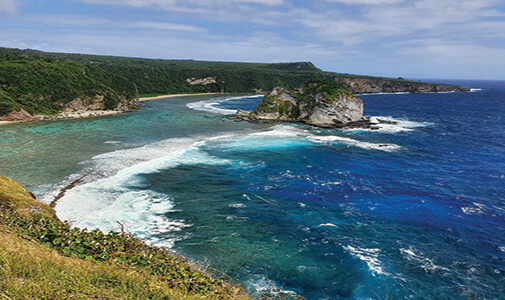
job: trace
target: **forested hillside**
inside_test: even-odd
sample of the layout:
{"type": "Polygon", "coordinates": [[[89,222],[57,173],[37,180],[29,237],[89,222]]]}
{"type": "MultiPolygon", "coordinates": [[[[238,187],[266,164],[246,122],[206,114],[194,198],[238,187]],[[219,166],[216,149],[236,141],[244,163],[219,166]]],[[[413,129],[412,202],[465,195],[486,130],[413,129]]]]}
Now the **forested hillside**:
{"type": "Polygon", "coordinates": [[[88,105],[98,109],[112,110],[117,109],[127,109],[130,102],[134,103],[138,96],[136,85],[123,77],[96,66],[62,59],[47,57],[36,57],[28,55],[11,54],[1,53],[0,58],[0,115],[7,115],[13,111],[23,109],[32,114],[42,114],[49,115],[57,113],[74,101],[80,101],[84,106],[88,105]]]}
{"type": "Polygon", "coordinates": [[[23,109],[32,114],[55,114],[64,109],[76,109],[83,106],[87,109],[123,110],[135,107],[137,95],[144,96],[185,93],[265,93],[278,86],[288,89],[293,89],[312,79],[333,79],[343,82],[353,93],[458,91],[463,89],[457,87],[404,80],[324,72],[309,62],[279,63],[272,64],[262,63],[212,62],[188,60],[170,60],[60,53],[51,53],[34,50],[24,50],[5,48],[0,48],[0,116],[4,116],[13,111],[23,109]]]}
{"type": "Polygon", "coordinates": [[[201,92],[248,93],[262,91],[268,91],[277,86],[292,88],[312,78],[333,77],[332,73],[323,72],[309,62],[283,63],[272,64],[256,63],[224,62],[212,62],[188,60],[174,60],[152,59],[62,53],[49,53],[32,50],[23,50],[0,48],[0,53],[9,53],[13,55],[25,55],[33,57],[66,59],[88,65],[92,65],[115,74],[121,75],[137,85],[140,94],[203,93],[201,92]],[[198,81],[206,78],[206,81],[198,81]]]}

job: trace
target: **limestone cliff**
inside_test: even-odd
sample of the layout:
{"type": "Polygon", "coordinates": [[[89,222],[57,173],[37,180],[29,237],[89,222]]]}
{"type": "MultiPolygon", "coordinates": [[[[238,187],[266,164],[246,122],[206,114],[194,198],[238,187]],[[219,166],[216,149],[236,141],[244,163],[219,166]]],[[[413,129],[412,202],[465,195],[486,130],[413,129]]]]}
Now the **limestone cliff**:
{"type": "Polygon", "coordinates": [[[253,112],[238,111],[232,118],[239,120],[244,120],[255,121],[259,120],[268,121],[278,121],[301,122],[320,127],[338,127],[369,123],[367,119],[363,117],[363,102],[357,97],[347,90],[343,84],[332,80],[312,80],[300,87],[295,91],[289,91],[283,88],[279,87],[274,88],[273,91],[265,95],[262,101],[253,112]]]}
{"type": "Polygon", "coordinates": [[[442,84],[428,83],[404,80],[402,79],[395,79],[371,78],[353,76],[351,77],[339,76],[335,78],[335,80],[344,84],[352,93],[357,94],[389,93],[398,93],[402,92],[411,93],[425,93],[448,92],[458,92],[469,91],[469,89],[458,86],[442,84]]]}

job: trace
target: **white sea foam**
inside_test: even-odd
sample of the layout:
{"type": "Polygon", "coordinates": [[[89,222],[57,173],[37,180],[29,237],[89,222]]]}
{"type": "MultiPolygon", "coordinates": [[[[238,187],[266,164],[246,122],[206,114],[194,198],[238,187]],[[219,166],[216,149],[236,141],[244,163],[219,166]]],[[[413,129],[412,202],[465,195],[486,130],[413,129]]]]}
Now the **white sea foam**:
{"type": "Polygon", "coordinates": [[[316,227],[333,227],[338,228],[338,226],[334,224],[330,223],[325,223],[327,224],[321,224],[316,227]]]}
{"type": "Polygon", "coordinates": [[[260,98],[264,96],[261,95],[256,95],[252,96],[248,96],[225,98],[226,99],[220,98],[216,98],[189,103],[186,106],[189,108],[196,110],[208,112],[218,114],[228,115],[236,113],[237,109],[227,109],[219,107],[220,104],[227,101],[240,99],[245,98],[249,98],[256,97],[260,98]]]}
{"type": "Polygon", "coordinates": [[[401,147],[397,145],[393,144],[385,144],[387,143],[382,144],[366,142],[360,141],[346,137],[336,136],[311,136],[307,138],[313,142],[328,145],[340,144],[344,144],[349,146],[353,146],[365,149],[374,150],[393,151],[401,149],[401,147]]]}
{"type": "Polygon", "coordinates": [[[409,261],[415,262],[415,263],[419,264],[421,268],[428,272],[429,271],[435,271],[439,270],[444,271],[450,271],[447,268],[435,265],[432,260],[423,256],[423,254],[418,251],[417,250],[417,254],[414,249],[411,247],[408,249],[401,248],[399,249],[403,257],[409,261]]]}
{"type": "Polygon", "coordinates": [[[199,146],[204,145],[204,141],[193,139],[171,139],[137,148],[120,150],[96,156],[86,163],[92,171],[88,176],[82,178],[74,188],[67,190],[65,194],[58,202],[55,208],[57,215],[61,219],[70,221],[73,226],[92,229],[98,228],[106,232],[119,229],[117,221],[121,222],[127,230],[150,243],[167,246],[173,244],[173,240],[166,238],[158,241],[155,236],[180,230],[191,225],[186,223],[182,220],[172,220],[166,217],[167,213],[173,210],[174,203],[172,198],[164,194],[142,188],[141,174],[151,174],[163,169],[172,168],[182,164],[229,164],[230,161],[213,157],[199,150],[199,146]]]}
{"type": "Polygon", "coordinates": [[[378,93],[369,93],[355,94],[358,96],[367,96],[384,95],[397,95],[408,94],[412,94],[408,92],[392,92],[388,93],[384,92],[380,92],[378,93]]]}
{"type": "Polygon", "coordinates": [[[236,137],[236,140],[222,146],[230,149],[247,151],[254,150],[261,150],[284,149],[303,146],[308,144],[306,137],[310,135],[307,131],[297,127],[286,125],[276,125],[271,130],[252,133],[242,137],[236,137]]]}
{"type": "Polygon", "coordinates": [[[275,282],[262,275],[253,275],[245,282],[245,286],[246,290],[253,292],[253,296],[260,298],[267,298],[271,299],[284,298],[295,299],[297,295],[294,291],[291,291],[283,288],[282,286],[275,282]]]}
{"type": "Polygon", "coordinates": [[[383,270],[382,264],[378,258],[381,252],[381,249],[370,249],[358,247],[353,247],[349,245],[342,248],[350,253],[350,254],[366,263],[370,271],[374,273],[379,274],[390,275],[383,270]]]}
{"type": "Polygon", "coordinates": [[[401,149],[399,145],[384,143],[373,143],[356,140],[351,138],[334,135],[320,135],[318,131],[311,131],[298,126],[282,125],[275,125],[271,130],[260,132],[252,133],[242,138],[230,138],[229,143],[223,146],[229,148],[236,150],[253,150],[288,148],[294,147],[307,146],[312,143],[321,144],[329,146],[338,145],[343,145],[357,147],[370,150],[395,151],[401,149]]]}
{"type": "Polygon", "coordinates": [[[475,202],[471,203],[475,206],[466,207],[463,207],[461,208],[464,213],[469,215],[474,214],[483,214],[485,209],[485,205],[478,203],[475,202]]]}
{"type": "Polygon", "coordinates": [[[376,116],[370,117],[371,128],[367,129],[359,128],[346,129],[346,131],[351,132],[370,132],[393,133],[404,132],[409,131],[413,131],[417,128],[431,126],[434,124],[427,122],[417,122],[404,119],[390,117],[376,116]]]}
{"type": "Polygon", "coordinates": [[[308,130],[303,129],[299,127],[286,125],[275,125],[272,130],[259,132],[250,134],[250,136],[276,137],[304,137],[309,135],[309,134],[308,130]]]}

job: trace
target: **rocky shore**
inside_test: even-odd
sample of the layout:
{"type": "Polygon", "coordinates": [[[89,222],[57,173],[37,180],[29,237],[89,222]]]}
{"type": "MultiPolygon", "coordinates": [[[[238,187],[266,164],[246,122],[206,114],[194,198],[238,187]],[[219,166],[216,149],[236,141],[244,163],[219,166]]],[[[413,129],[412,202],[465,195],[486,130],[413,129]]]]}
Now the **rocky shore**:
{"type": "Polygon", "coordinates": [[[451,92],[467,92],[471,90],[460,86],[441,84],[410,81],[400,79],[396,80],[392,79],[372,78],[349,77],[339,76],[334,79],[346,85],[350,92],[357,94],[391,93],[428,93],[451,92]]]}
{"type": "Polygon", "coordinates": [[[84,118],[101,116],[112,115],[118,114],[126,112],[130,112],[132,110],[93,110],[71,111],[65,111],[55,115],[37,115],[33,116],[24,110],[20,110],[3,117],[0,117],[0,125],[4,125],[9,124],[22,122],[41,121],[59,120],[66,119],[84,118]]]}
{"type": "Polygon", "coordinates": [[[240,110],[230,118],[235,120],[258,121],[265,121],[270,122],[274,121],[299,122],[319,127],[366,126],[369,122],[368,118],[363,116],[363,101],[346,89],[345,85],[333,80],[313,80],[293,91],[289,91],[283,88],[279,87],[274,88],[272,92],[266,94],[261,102],[254,111],[248,112],[240,110]]]}
{"type": "Polygon", "coordinates": [[[381,124],[390,123],[386,120],[373,119],[363,116],[363,101],[353,93],[394,93],[403,92],[418,93],[441,92],[468,91],[470,89],[448,85],[410,82],[375,79],[351,78],[338,78],[334,80],[327,79],[313,80],[292,91],[279,87],[274,88],[270,93],[265,94],[262,102],[251,112],[240,110],[229,118],[237,121],[290,122],[298,122],[325,128],[360,127],[375,129],[381,124]]]}

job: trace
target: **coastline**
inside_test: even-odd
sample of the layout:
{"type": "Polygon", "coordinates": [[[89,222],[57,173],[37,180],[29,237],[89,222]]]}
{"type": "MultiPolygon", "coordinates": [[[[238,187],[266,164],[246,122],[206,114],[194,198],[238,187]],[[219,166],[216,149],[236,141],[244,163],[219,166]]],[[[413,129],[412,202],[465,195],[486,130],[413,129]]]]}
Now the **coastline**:
{"type": "Polygon", "coordinates": [[[56,120],[73,119],[93,117],[111,115],[119,114],[124,113],[129,111],[107,110],[96,110],[94,111],[90,111],[68,112],[62,112],[54,116],[36,115],[33,120],[19,121],[8,121],[0,120],[0,126],[5,125],[30,122],[37,121],[49,121],[56,120]]]}
{"type": "MultiPolygon", "coordinates": [[[[62,112],[56,115],[52,116],[48,116],[36,115],[34,121],[48,121],[55,120],[72,119],[93,117],[119,114],[129,112],[131,111],[105,110],[91,110],[89,111],[67,112],[62,112]]],[[[139,98],[139,103],[157,99],[168,98],[191,96],[216,95],[223,95],[223,93],[197,93],[195,94],[174,94],[162,95],[153,97],[149,97],[139,98]]],[[[32,122],[30,121],[8,121],[0,120],[0,126],[5,125],[19,123],[32,122]]]]}
{"type": "Polygon", "coordinates": [[[222,95],[226,93],[196,93],[194,94],[170,94],[157,96],[151,97],[145,97],[139,98],[139,102],[143,102],[151,100],[166,98],[184,97],[187,96],[193,96],[212,95],[222,95]]]}

